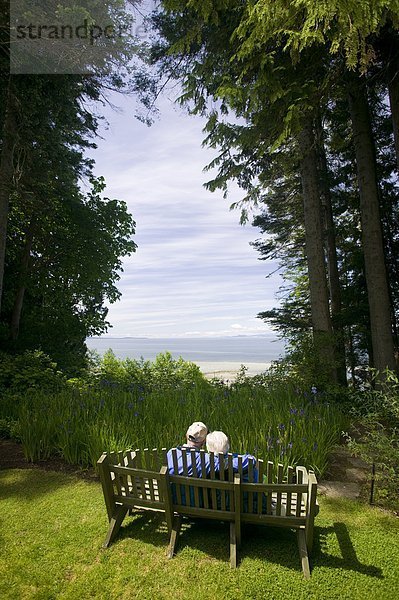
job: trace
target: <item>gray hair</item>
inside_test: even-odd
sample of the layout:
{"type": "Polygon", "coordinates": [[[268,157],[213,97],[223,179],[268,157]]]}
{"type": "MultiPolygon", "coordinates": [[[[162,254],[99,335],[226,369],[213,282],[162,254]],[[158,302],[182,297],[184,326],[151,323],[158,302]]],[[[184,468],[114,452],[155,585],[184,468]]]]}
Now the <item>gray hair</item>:
{"type": "Polygon", "coordinates": [[[206,446],[208,452],[221,453],[226,454],[229,450],[229,442],[228,438],[224,432],[220,431],[213,431],[207,435],[206,440],[206,446]]]}

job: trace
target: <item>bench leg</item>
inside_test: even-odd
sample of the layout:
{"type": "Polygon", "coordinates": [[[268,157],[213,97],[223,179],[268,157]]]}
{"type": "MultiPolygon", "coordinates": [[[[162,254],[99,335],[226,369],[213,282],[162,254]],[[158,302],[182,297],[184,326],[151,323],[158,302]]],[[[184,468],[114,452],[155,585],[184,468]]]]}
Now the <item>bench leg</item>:
{"type": "Polygon", "coordinates": [[[230,564],[231,568],[236,568],[237,566],[237,547],[236,530],[235,523],[231,521],[230,526],[230,564]]]}
{"type": "Polygon", "coordinates": [[[306,530],[306,543],[308,551],[308,553],[311,553],[313,545],[314,525],[314,519],[310,520],[310,518],[306,525],[305,532],[306,530]]]}
{"type": "Polygon", "coordinates": [[[305,579],[310,579],[310,567],[307,547],[306,542],[306,537],[304,529],[297,529],[297,538],[300,558],[303,572],[305,579]]]}
{"type": "Polygon", "coordinates": [[[171,532],[169,545],[167,551],[167,556],[170,560],[175,553],[176,546],[179,533],[181,528],[182,522],[182,517],[179,515],[174,518],[171,532]]]}
{"type": "Polygon", "coordinates": [[[238,550],[241,546],[241,523],[236,524],[236,540],[237,548],[238,550]]]}
{"type": "Polygon", "coordinates": [[[108,547],[112,542],[115,538],[117,534],[125,516],[129,508],[121,505],[117,507],[117,508],[110,520],[108,532],[103,545],[104,548],[108,547]]]}

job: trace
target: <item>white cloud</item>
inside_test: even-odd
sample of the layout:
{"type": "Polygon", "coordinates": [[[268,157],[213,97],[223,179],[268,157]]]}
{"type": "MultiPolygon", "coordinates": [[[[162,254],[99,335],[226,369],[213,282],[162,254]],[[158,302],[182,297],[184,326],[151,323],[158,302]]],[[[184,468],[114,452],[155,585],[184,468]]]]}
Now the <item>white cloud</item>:
{"type": "Polygon", "coordinates": [[[258,260],[258,254],[248,244],[260,235],[252,226],[240,227],[238,213],[229,211],[229,205],[240,197],[236,189],[229,200],[224,200],[221,193],[210,194],[202,185],[211,176],[202,172],[203,167],[214,157],[215,151],[201,148],[203,124],[200,119],[190,117],[164,101],[160,120],[149,129],[132,116],[131,100],[117,96],[112,102],[126,109],[121,113],[109,111],[106,115],[110,125],[94,154],[97,174],[105,177],[107,184],[106,195],[125,200],[137,224],[135,240],[138,245],[137,252],[126,259],[118,286],[122,293],[122,299],[110,307],[108,318],[113,326],[110,335],[163,337],[201,335],[256,334],[269,331],[268,326],[256,318],[256,314],[277,304],[275,293],[281,281],[278,275],[265,279],[266,275],[276,268],[276,264],[258,260]]]}

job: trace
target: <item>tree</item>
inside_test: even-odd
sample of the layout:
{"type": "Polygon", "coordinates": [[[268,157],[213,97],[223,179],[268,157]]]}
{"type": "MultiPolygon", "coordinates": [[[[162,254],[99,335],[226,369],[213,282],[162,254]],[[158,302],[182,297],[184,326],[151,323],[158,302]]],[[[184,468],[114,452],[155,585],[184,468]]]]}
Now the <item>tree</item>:
{"type": "Polygon", "coordinates": [[[368,104],[364,92],[363,87],[356,75],[351,77],[348,88],[350,112],[352,117],[354,143],[356,154],[359,187],[362,230],[362,237],[370,312],[371,332],[373,347],[374,366],[381,372],[387,368],[395,370],[396,366],[395,362],[390,309],[390,302],[386,271],[379,205],[379,199],[374,150],[368,104]]]}
{"type": "MultiPolygon", "coordinates": [[[[273,151],[291,135],[296,136],[302,148],[302,157],[311,156],[314,136],[307,116],[344,76],[343,63],[338,52],[345,54],[346,68],[366,70],[377,56],[378,41],[387,27],[396,28],[399,14],[395,2],[383,1],[377,6],[370,0],[360,6],[356,3],[351,3],[348,19],[347,2],[338,1],[333,10],[324,3],[315,5],[306,0],[300,0],[294,4],[278,0],[274,3],[260,2],[242,4],[233,0],[209,5],[192,1],[166,2],[162,4],[167,8],[158,21],[158,26],[167,42],[167,57],[162,64],[170,75],[182,76],[185,92],[182,100],[194,102],[195,110],[206,112],[206,99],[210,97],[221,103],[221,111],[227,106],[250,124],[250,132],[260,131],[260,119],[266,115],[265,133],[271,127],[270,122],[283,124],[274,140],[265,134],[252,138],[252,143],[261,147],[263,156],[268,152],[272,160],[273,151]]],[[[356,154],[359,173],[363,235],[368,290],[374,361],[380,371],[395,366],[390,318],[390,299],[385,273],[382,237],[377,243],[378,201],[375,176],[373,195],[369,194],[361,181],[366,159],[357,146],[356,154]],[[378,295],[377,280],[382,286],[379,312],[373,298],[378,295]],[[373,213],[370,226],[369,211],[373,205],[373,213]],[[371,274],[379,274],[376,280],[371,274]]],[[[232,165],[230,154],[219,155],[219,164],[225,162],[218,183],[230,173],[240,179],[245,171],[239,162],[232,165]]],[[[304,189],[317,189],[308,183],[317,179],[313,155],[304,171],[304,189]],[[311,164],[314,176],[310,178],[311,164]]],[[[325,292],[316,294],[317,286],[315,282],[312,302],[324,307],[324,314],[328,316],[328,301],[325,292]]],[[[309,268],[320,275],[323,258],[319,243],[309,234],[314,243],[308,246],[317,249],[319,269],[309,268]]],[[[315,307],[312,313],[318,322],[322,312],[315,307]]],[[[352,111],[353,128],[356,136],[359,130],[352,111]]],[[[312,203],[311,215],[318,213],[316,203],[312,203]]],[[[330,272],[334,262],[332,256],[329,260],[330,272]]],[[[323,327],[327,332],[330,328],[324,321],[323,327]]],[[[252,190],[246,199],[255,197],[252,190]]],[[[319,187],[317,194],[326,196],[319,187]]],[[[330,235],[329,246],[331,250],[333,243],[330,235]]],[[[368,160],[371,174],[373,164],[368,160]]],[[[337,297],[335,284],[334,303],[337,297]]]]}
{"type": "Polygon", "coordinates": [[[220,167],[216,178],[207,184],[209,189],[221,188],[227,190],[227,180],[233,177],[248,194],[240,204],[245,207],[245,201],[255,202],[262,186],[253,182],[263,178],[262,172],[274,159],[274,153],[292,138],[299,146],[302,165],[302,184],[305,213],[305,232],[309,273],[313,329],[324,363],[329,363],[332,374],[335,370],[334,348],[327,290],[321,214],[321,192],[314,148],[313,115],[319,96],[318,74],[322,80],[326,77],[322,54],[312,52],[308,65],[294,66],[290,58],[272,44],[259,53],[257,44],[244,46],[237,33],[246,14],[245,7],[240,3],[234,2],[205,8],[197,3],[165,3],[166,8],[171,10],[157,16],[155,24],[166,40],[166,47],[159,46],[155,51],[155,58],[160,61],[162,72],[182,78],[184,91],[182,101],[193,103],[193,111],[209,114],[206,143],[212,147],[223,146],[220,155],[209,165],[220,167]],[[222,121],[228,110],[246,121],[246,127],[230,127],[222,121]],[[212,98],[218,108],[207,109],[207,98],[212,98]],[[231,146],[237,150],[233,157],[231,146]]]}
{"type": "MultiPolygon", "coordinates": [[[[10,31],[8,22],[1,29],[1,50],[0,95],[6,101],[0,107],[0,287],[2,332],[2,344],[12,350],[41,347],[71,371],[83,365],[86,337],[107,330],[107,303],[113,303],[120,295],[115,285],[121,269],[121,258],[136,250],[132,237],[136,225],[123,202],[101,198],[105,185],[102,179],[95,180],[92,175],[93,162],[85,157],[86,149],[94,146],[98,118],[93,111],[93,104],[103,102],[107,90],[129,90],[129,62],[137,49],[136,40],[127,32],[131,19],[124,2],[111,0],[100,5],[95,0],[80,4],[68,1],[60,5],[53,1],[45,7],[26,7],[34,12],[49,9],[56,21],[67,15],[71,23],[80,23],[84,16],[88,23],[99,21],[124,26],[124,36],[114,36],[104,44],[98,44],[84,54],[83,74],[8,76],[10,31]],[[81,189],[89,180],[92,190],[85,194],[81,189]]],[[[49,73],[60,57],[49,48],[46,65],[49,73]]],[[[75,60],[74,49],[68,47],[72,54],[69,59],[75,60]]]]}
{"type": "MultiPolygon", "coordinates": [[[[294,5],[280,1],[271,4],[260,2],[248,6],[246,15],[236,33],[241,41],[241,56],[248,56],[256,42],[258,51],[273,39],[290,50],[294,61],[299,61],[301,57],[311,47],[326,46],[332,55],[341,50],[345,53],[347,66],[352,69],[359,68],[364,72],[375,58],[380,34],[389,26],[397,29],[399,14],[397,3],[389,0],[378,3],[368,0],[360,6],[355,2],[350,6],[348,19],[348,3],[339,1],[333,11],[325,4],[312,4],[306,0],[302,0],[294,5]]],[[[378,206],[378,196],[367,102],[354,74],[348,89],[356,153],[362,217],[363,236],[373,344],[373,354],[376,367],[381,371],[387,368],[395,369],[395,363],[390,314],[390,305],[378,206]]]]}
{"type": "MultiPolygon", "coordinates": [[[[5,317],[9,319],[15,310],[15,299],[19,297],[21,284],[16,275],[20,274],[20,253],[26,261],[27,243],[31,246],[23,281],[25,301],[18,325],[19,335],[6,345],[12,350],[33,349],[39,346],[62,366],[72,372],[83,365],[86,337],[103,333],[109,325],[106,320],[108,310],[104,302],[113,303],[121,296],[116,286],[121,268],[121,258],[135,251],[136,246],[132,239],[135,225],[123,202],[102,197],[105,186],[102,178],[91,182],[92,190],[84,196],[77,187],[60,197],[47,196],[41,206],[42,212],[40,225],[33,223],[33,236],[29,241],[17,218],[20,206],[15,202],[12,207],[10,225],[10,235],[20,251],[15,253],[14,260],[9,256],[6,273],[5,317]]],[[[36,210],[39,205],[36,201],[31,208],[36,210]]],[[[29,225],[33,222],[26,216],[29,225]]]]}
{"type": "MultiPolygon", "coordinates": [[[[68,23],[81,25],[83,18],[88,23],[112,23],[116,30],[122,27],[124,36],[103,37],[101,44],[80,46],[76,58],[74,46],[65,43],[65,47],[55,44],[55,54],[52,50],[54,43],[46,45],[44,58],[39,55],[39,63],[44,65],[48,73],[59,72],[52,70],[60,60],[62,74],[62,57],[59,49],[67,50],[66,72],[73,72],[74,60],[85,50],[77,72],[84,75],[53,75],[51,85],[48,76],[22,77],[6,74],[10,69],[10,46],[16,42],[9,18],[9,4],[1,14],[0,41],[0,94],[5,100],[5,110],[0,112],[0,139],[1,145],[0,172],[0,308],[2,299],[7,224],[10,194],[14,191],[19,168],[18,157],[21,153],[17,142],[23,138],[20,129],[26,131],[30,127],[34,129],[37,124],[30,120],[30,107],[35,111],[37,107],[33,101],[31,106],[25,97],[20,97],[19,92],[24,89],[23,79],[27,79],[36,98],[49,83],[49,93],[58,90],[60,81],[71,84],[71,90],[65,89],[66,95],[62,100],[63,107],[69,101],[80,116],[85,111],[80,104],[87,100],[99,99],[103,90],[128,88],[129,61],[136,52],[137,48],[136,40],[127,32],[132,19],[123,2],[116,0],[99,3],[94,0],[89,0],[81,5],[68,1],[61,5],[57,2],[35,7],[22,2],[14,7],[22,16],[26,16],[27,22],[38,14],[43,16],[42,23],[62,22],[66,17],[68,23]]],[[[13,59],[24,59],[24,55],[19,56],[16,49],[13,59]]],[[[47,89],[41,99],[46,102],[47,89]]],[[[30,59],[34,64],[35,58],[33,54],[30,59]]],[[[63,129],[68,126],[64,122],[63,129]]],[[[43,32],[50,28],[44,27],[43,32]]],[[[50,121],[47,129],[52,126],[50,121]]]]}
{"type": "Polygon", "coordinates": [[[308,123],[304,124],[299,136],[299,144],[301,155],[301,165],[302,185],[304,204],[304,215],[306,251],[310,289],[310,299],[312,320],[314,335],[315,347],[320,350],[322,364],[327,364],[332,373],[332,378],[335,379],[334,368],[334,353],[332,343],[332,326],[330,317],[323,242],[323,230],[321,206],[321,199],[317,166],[313,122],[310,118],[308,123]]]}

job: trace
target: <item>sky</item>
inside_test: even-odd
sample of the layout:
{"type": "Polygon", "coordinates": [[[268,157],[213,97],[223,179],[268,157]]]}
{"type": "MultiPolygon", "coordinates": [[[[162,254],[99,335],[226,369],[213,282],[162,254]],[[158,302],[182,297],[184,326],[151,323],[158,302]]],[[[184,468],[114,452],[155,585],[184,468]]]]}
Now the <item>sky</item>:
{"type": "Polygon", "coordinates": [[[272,261],[259,261],[259,254],[248,244],[261,236],[259,230],[248,224],[244,226],[239,225],[240,211],[229,211],[230,203],[241,198],[242,192],[234,188],[226,200],[220,192],[210,193],[202,186],[212,175],[202,171],[215,155],[216,151],[202,146],[204,121],[199,117],[192,117],[166,97],[159,101],[160,116],[150,128],[134,118],[135,104],[132,98],[115,95],[111,98],[118,110],[107,107],[104,114],[110,126],[102,129],[98,147],[92,154],[96,162],[95,174],[104,176],[107,184],[105,195],[125,201],[136,222],[135,240],[138,251],[123,260],[123,272],[117,286],[122,293],[121,299],[109,307],[108,321],[113,325],[106,335],[114,337],[196,337],[264,334],[270,332],[268,325],[256,317],[257,313],[277,306],[276,292],[281,283],[279,273],[265,279],[278,265],[272,261]]]}

